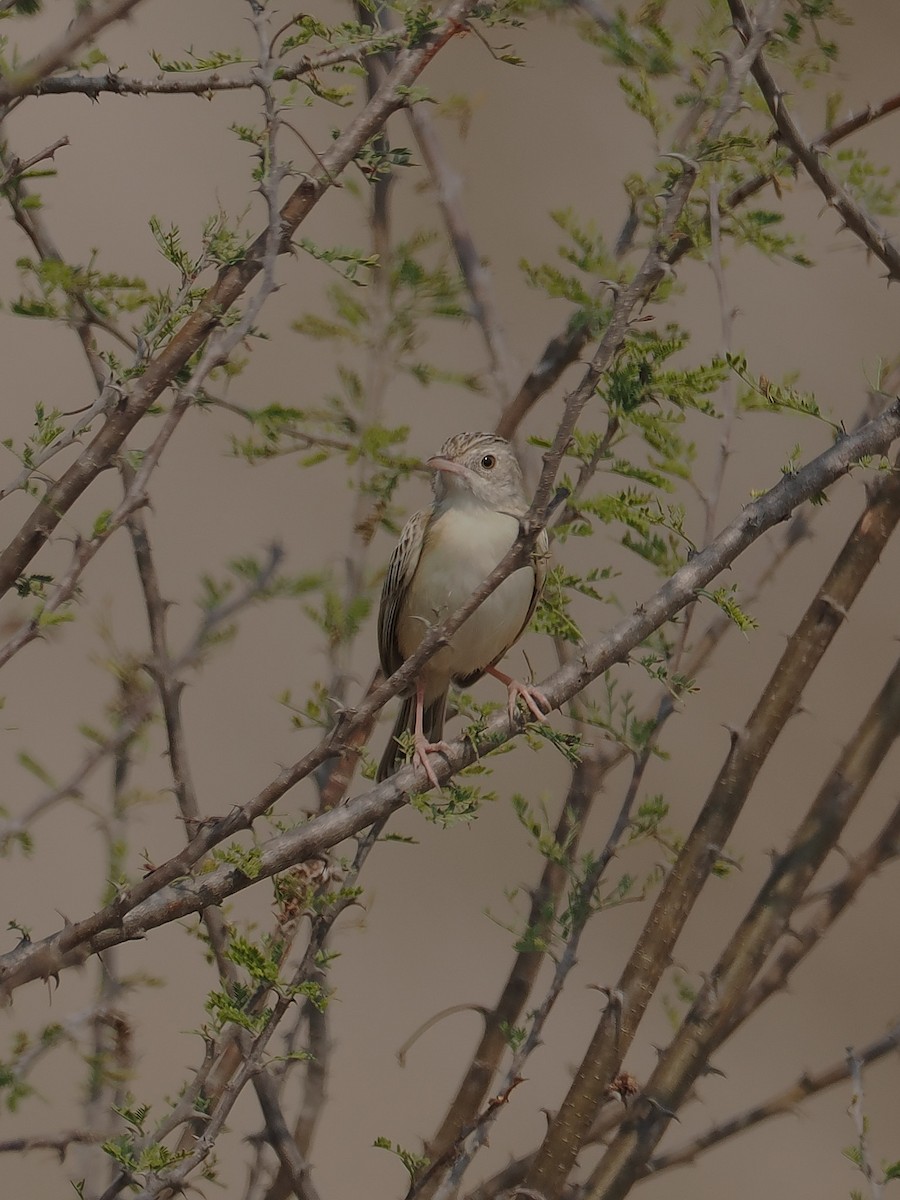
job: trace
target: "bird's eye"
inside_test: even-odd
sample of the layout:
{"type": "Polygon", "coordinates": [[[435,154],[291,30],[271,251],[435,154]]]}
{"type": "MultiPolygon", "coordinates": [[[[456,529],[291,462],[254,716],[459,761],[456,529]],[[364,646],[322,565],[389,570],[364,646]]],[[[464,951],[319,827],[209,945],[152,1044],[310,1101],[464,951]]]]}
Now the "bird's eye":
{"type": "Polygon", "coordinates": [[[496,464],[496,456],[492,454],[485,454],[481,460],[481,465],[484,470],[491,470],[496,464]]]}

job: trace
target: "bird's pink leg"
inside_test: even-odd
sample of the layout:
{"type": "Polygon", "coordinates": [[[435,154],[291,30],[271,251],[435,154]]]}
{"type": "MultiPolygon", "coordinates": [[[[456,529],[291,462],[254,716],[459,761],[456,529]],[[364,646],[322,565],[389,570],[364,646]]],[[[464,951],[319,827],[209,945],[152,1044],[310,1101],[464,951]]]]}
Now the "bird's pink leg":
{"type": "Polygon", "coordinates": [[[495,667],[488,667],[487,673],[498,679],[508,688],[508,709],[511,725],[515,720],[516,699],[520,697],[535,719],[541,722],[546,722],[547,718],[544,712],[549,712],[552,706],[542,691],[533,685],[528,685],[507,675],[495,667]]]}
{"type": "Polygon", "coordinates": [[[425,737],[423,725],[424,697],[424,684],[420,681],[416,682],[416,706],[414,736],[414,749],[411,761],[414,765],[418,764],[422,766],[432,786],[436,788],[440,787],[439,782],[428,758],[428,754],[441,753],[449,753],[451,749],[450,745],[445,741],[431,742],[425,737]]]}

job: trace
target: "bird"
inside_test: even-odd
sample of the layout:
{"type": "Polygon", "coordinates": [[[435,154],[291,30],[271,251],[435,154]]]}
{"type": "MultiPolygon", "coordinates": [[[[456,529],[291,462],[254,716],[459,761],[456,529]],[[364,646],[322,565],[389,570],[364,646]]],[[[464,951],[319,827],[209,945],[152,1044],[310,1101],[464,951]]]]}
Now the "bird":
{"type": "MultiPolygon", "coordinates": [[[[430,627],[454,613],[477,589],[508,552],[518,536],[521,518],[529,508],[520,467],[509,441],[493,433],[463,432],[450,437],[426,464],[434,474],[432,507],[417,511],[405,525],[390,560],[382,588],[377,627],[380,664],[386,676],[393,674],[417,649],[430,627]]],[[[450,682],[466,688],[488,673],[506,685],[511,723],[519,697],[536,720],[545,721],[551,705],[541,690],[499,671],[495,666],[519,638],[530,621],[543,588],[549,554],[547,530],[541,530],[529,563],[510,574],[420,669],[412,690],[404,696],[376,777],[379,782],[394,774],[406,760],[400,738],[406,731],[414,735],[412,761],[423,767],[431,786],[439,787],[429,756],[450,749],[442,737],[450,682]]]]}

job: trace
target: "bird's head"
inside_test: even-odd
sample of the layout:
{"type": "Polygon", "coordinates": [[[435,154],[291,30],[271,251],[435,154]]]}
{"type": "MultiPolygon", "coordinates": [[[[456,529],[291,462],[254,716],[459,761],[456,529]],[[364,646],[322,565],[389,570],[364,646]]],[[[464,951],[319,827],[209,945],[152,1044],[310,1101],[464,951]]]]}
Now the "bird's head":
{"type": "Polygon", "coordinates": [[[523,479],[519,465],[511,446],[504,438],[492,433],[465,433],[455,435],[446,441],[437,455],[429,459],[426,465],[434,471],[433,488],[437,504],[451,502],[455,499],[472,498],[491,508],[520,515],[526,508],[523,479]]]}

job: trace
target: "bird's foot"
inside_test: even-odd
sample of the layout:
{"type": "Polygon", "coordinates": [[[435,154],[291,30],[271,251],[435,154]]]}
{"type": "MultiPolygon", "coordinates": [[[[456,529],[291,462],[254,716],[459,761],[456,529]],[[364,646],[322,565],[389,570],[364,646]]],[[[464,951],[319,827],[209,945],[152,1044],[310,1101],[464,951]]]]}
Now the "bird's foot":
{"type": "Polygon", "coordinates": [[[546,723],[547,719],[546,713],[551,711],[552,706],[545,694],[538,688],[532,685],[523,683],[494,668],[490,668],[488,672],[507,686],[508,696],[508,711],[511,724],[514,724],[517,699],[521,699],[529,711],[537,721],[546,723]]]}
{"type": "Polygon", "coordinates": [[[411,760],[412,764],[423,768],[432,786],[439,789],[440,785],[434,770],[428,757],[429,755],[438,753],[449,754],[451,747],[446,741],[442,740],[435,742],[431,742],[422,734],[415,737],[414,748],[411,760]]]}

